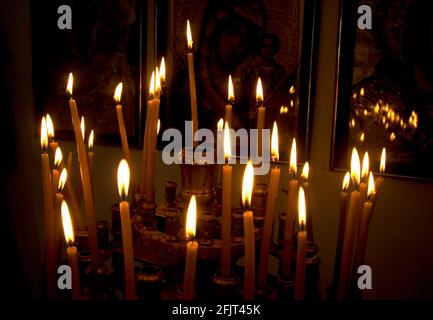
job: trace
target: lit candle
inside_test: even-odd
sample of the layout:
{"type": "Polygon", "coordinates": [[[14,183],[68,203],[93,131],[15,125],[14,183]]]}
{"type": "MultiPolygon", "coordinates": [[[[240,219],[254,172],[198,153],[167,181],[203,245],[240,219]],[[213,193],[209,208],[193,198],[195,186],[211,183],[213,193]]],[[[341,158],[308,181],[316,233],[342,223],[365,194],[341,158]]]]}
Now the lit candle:
{"type": "Polygon", "coordinates": [[[96,270],[99,257],[99,252],[97,238],[96,222],[92,186],[90,176],[87,156],[83,137],[83,133],[81,130],[77,107],[75,101],[72,96],[73,80],[72,72],[70,73],[67,87],[67,91],[70,96],[69,104],[76,141],[77,149],[81,172],[81,178],[84,196],[84,201],[87,217],[89,240],[92,267],[96,270]]]}
{"type": "MultiPolygon", "coordinates": [[[[123,151],[123,156],[126,160],[128,164],[128,165],[132,170],[132,165],[129,147],[127,136],[127,134],[124,122],[123,113],[123,108],[121,104],[121,98],[123,86],[122,82],[120,82],[117,86],[115,90],[114,99],[116,103],[116,107],[117,121],[118,123],[121,140],[122,147],[123,151]]],[[[131,183],[131,187],[135,184],[131,183]]],[[[131,178],[134,176],[132,174],[131,178]]]]}
{"type": "Polygon", "coordinates": [[[152,74],[150,83],[149,94],[150,98],[148,104],[146,125],[145,140],[143,150],[145,150],[143,155],[146,159],[144,163],[145,165],[142,172],[142,184],[145,197],[147,203],[151,204],[155,202],[155,164],[157,141],[157,126],[159,114],[161,85],[158,67],[152,74]]]}
{"type": "Polygon", "coordinates": [[[308,177],[309,179],[309,163],[305,161],[301,175],[301,179],[302,179],[301,185],[304,190],[306,203],[306,213],[307,217],[306,221],[306,225],[308,241],[313,242],[314,242],[313,231],[313,224],[311,208],[310,203],[310,195],[308,177]]]}
{"type": "Polygon", "coordinates": [[[306,206],[305,195],[304,191],[302,187],[299,188],[298,208],[299,230],[298,234],[297,247],[297,260],[296,267],[295,290],[295,300],[300,300],[304,299],[305,293],[305,276],[306,260],[305,262],[306,254],[307,230],[305,229],[306,219],[306,206]]]}
{"type": "Polygon", "coordinates": [[[375,193],[372,200],[373,206],[373,212],[376,205],[378,196],[380,191],[381,191],[384,180],[383,173],[385,172],[386,162],[386,150],[384,147],[382,150],[380,164],[380,174],[378,178],[376,179],[375,184],[375,193]]]}
{"type": "Polygon", "coordinates": [[[54,197],[55,193],[56,195],[59,178],[60,171],[59,173],[59,171],[61,163],[63,159],[62,152],[60,147],[57,147],[55,150],[54,165],[52,172],[52,177],[51,175],[52,183],[52,193],[54,197]]]}
{"type": "Polygon", "coordinates": [[[195,286],[196,264],[198,249],[198,243],[195,239],[196,227],[196,223],[197,207],[195,195],[194,194],[191,198],[188,209],[186,219],[186,235],[187,239],[186,254],[185,270],[183,288],[183,294],[182,298],[185,300],[193,300],[195,296],[195,286]]]}
{"type": "Polygon", "coordinates": [[[63,168],[61,172],[55,194],[55,203],[54,207],[55,219],[55,234],[56,240],[55,244],[56,248],[55,252],[56,256],[55,258],[58,262],[58,254],[61,250],[62,245],[61,222],[61,206],[64,199],[63,192],[67,179],[67,169],[63,168]]]}
{"type": "Polygon", "coordinates": [[[53,154],[55,154],[56,148],[58,147],[58,143],[54,141],[55,132],[53,122],[49,114],[46,115],[46,120],[47,132],[49,141],[49,145],[51,149],[53,154]]]}
{"type": "Polygon", "coordinates": [[[340,194],[340,207],[339,220],[337,241],[335,261],[334,266],[333,282],[333,286],[337,291],[338,287],[341,263],[341,258],[343,247],[344,236],[345,230],[346,218],[347,196],[348,196],[347,191],[350,181],[350,174],[351,173],[347,172],[343,179],[342,190],[340,194]]]}
{"type": "Polygon", "coordinates": [[[358,189],[360,181],[360,160],[356,148],[353,148],[351,160],[351,175],[352,181],[355,187],[350,196],[349,208],[344,235],[344,237],[339,282],[338,295],[338,299],[341,300],[345,299],[350,281],[353,252],[354,239],[356,230],[357,214],[361,201],[361,195],[358,189]]]}
{"type": "MultiPolygon", "coordinates": [[[[192,126],[193,129],[192,134],[192,138],[199,126],[198,124],[197,101],[196,94],[195,75],[194,68],[193,45],[191,29],[189,20],[187,20],[187,42],[188,50],[187,54],[188,68],[189,83],[190,99],[191,106],[192,126]]],[[[195,147],[196,143],[193,137],[193,144],[195,147]]]]}
{"type": "Polygon", "coordinates": [[[129,186],[130,174],[129,168],[126,160],[122,159],[119,164],[117,173],[118,189],[121,200],[119,204],[120,210],[123,249],[124,261],[125,289],[125,298],[129,300],[136,300],[135,274],[134,269],[134,260],[132,240],[131,222],[129,204],[126,199],[127,199],[129,186]]]}
{"type": "Polygon", "coordinates": [[[265,108],[263,105],[263,92],[262,83],[260,77],[258,79],[256,91],[256,100],[258,107],[257,121],[258,137],[258,156],[261,156],[262,146],[262,130],[264,129],[265,119],[265,108]]]}
{"type": "Polygon", "coordinates": [[[228,84],[228,103],[226,104],[225,111],[225,121],[228,123],[229,127],[232,127],[232,106],[234,102],[234,91],[233,86],[232,79],[231,75],[229,75],[228,84]]]}
{"type": "Polygon", "coordinates": [[[369,171],[370,173],[369,166],[369,157],[368,152],[365,152],[364,155],[362,163],[361,178],[361,182],[359,186],[359,190],[361,195],[361,207],[363,202],[365,202],[367,195],[368,181],[369,171]]]}
{"type": "Polygon", "coordinates": [[[296,141],[294,137],[292,144],[290,159],[289,175],[288,196],[287,210],[286,214],[284,234],[283,264],[283,276],[285,279],[289,279],[291,274],[292,254],[292,250],[294,227],[294,222],[296,217],[297,211],[298,189],[298,180],[296,179],[297,169],[297,158],[296,141]]]}
{"type": "MultiPolygon", "coordinates": [[[[75,226],[78,228],[82,227],[82,220],[80,208],[79,206],[71,179],[68,179],[66,183],[65,190],[64,194],[70,205],[72,210],[73,213],[74,211],[74,216],[75,226]]],[[[68,158],[66,162],[66,167],[67,171],[71,176],[72,170],[72,152],[70,152],[68,156],[68,158]]]]}
{"type": "Polygon", "coordinates": [[[61,207],[61,213],[62,219],[65,238],[67,246],[67,250],[66,251],[69,265],[71,269],[72,275],[72,299],[77,300],[81,298],[81,292],[80,283],[78,262],[77,253],[77,248],[74,243],[75,240],[74,237],[73,227],[67,203],[63,200],[61,207]]]}
{"type": "Polygon", "coordinates": [[[88,142],[88,157],[89,173],[92,180],[93,175],[93,171],[94,155],[94,130],[92,129],[89,135],[88,142]]]}
{"type": "Polygon", "coordinates": [[[249,161],[244,172],[242,190],[242,202],[245,210],[243,214],[244,230],[244,300],[254,300],[255,284],[255,235],[253,217],[253,213],[250,209],[254,179],[254,171],[251,160],[249,161]]]}
{"type": "Polygon", "coordinates": [[[266,202],[266,206],[264,226],[259,265],[258,278],[258,289],[265,289],[268,268],[269,254],[272,232],[273,223],[275,215],[275,207],[278,194],[278,190],[280,174],[280,170],[277,165],[279,155],[278,128],[276,122],[274,122],[271,138],[271,160],[275,163],[274,168],[271,169],[268,187],[268,192],[266,202]]]}
{"type": "Polygon", "coordinates": [[[224,278],[230,278],[231,260],[231,216],[232,212],[231,208],[232,198],[232,166],[228,162],[231,156],[231,152],[230,133],[228,125],[226,121],[224,131],[224,154],[226,163],[223,167],[223,181],[222,214],[222,233],[221,238],[222,242],[221,253],[221,273],[224,278]]]}
{"type": "Polygon", "coordinates": [[[354,266],[355,271],[359,266],[364,264],[368,235],[368,230],[373,212],[372,207],[373,209],[372,199],[375,193],[375,184],[373,175],[370,171],[368,187],[367,201],[364,203],[363,208],[360,225],[357,241],[357,245],[355,253],[354,266]]]}
{"type": "Polygon", "coordinates": [[[56,295],[56,275],[55,247],[55,226],[53,208],[53,204],[52,183],[50,175],[50,170],[49,157],[47,153],[48,140],[46,120],[43,116],[41,126],[41,147],[42,151],[41,155],[42,175],[42,183],[44,199],[44,211],[45,233],[44,241],[46,265],[45,275],[47,282],[47,295],[48,299],[55,299],[56,295]]]}

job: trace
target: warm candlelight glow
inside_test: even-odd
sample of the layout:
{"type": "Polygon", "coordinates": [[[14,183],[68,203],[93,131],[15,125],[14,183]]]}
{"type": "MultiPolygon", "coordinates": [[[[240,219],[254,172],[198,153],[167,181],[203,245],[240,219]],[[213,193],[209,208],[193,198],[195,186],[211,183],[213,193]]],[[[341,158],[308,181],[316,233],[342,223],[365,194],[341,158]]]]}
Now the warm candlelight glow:
{"type": "Polygon", "coordinates": [[[368,152],[365,152],[364,155],[362,163],[361,179],[364,181],[367,181],[369,172],[369,157],[368,152]]]}
{"type": "Polygon", "coordinates": [[[356,148],[353,148],[351,159],[351,177],[353,182],[354,182],[356,188],[359,185],[360,181],[360,161],[358,152],[356,148]]]}
{"type": "Polygon", "coordinates": [[[83,139],[85,138],[85,121],[84,116],[81,117],[80,126],[83,139]]]}
{"type": "Polygon", "coordinates": [[[290,166],[289,168],[291,172],[295,175],[296,175],[297,171],[297,155],[296,140],[297,139],[293,138],[291,150],[290,159],[290,166]]]}
{"type": "Polygon", "coordinates": [[[229,128],[227,120],[225,123],[224,132],[224,156],[227,162],[230,159],[231,155],[231,148],[230,133],[229,128]]]}
{"type": "Polygon", "coordinates": [[[234,97],[234,91],[233,86],[232,79],[231,75],[229,75],[228,84],[228,100],[231,104],[233,102],[235,98],[234,97]]]}
{"type": "Polygon", "coordinates": [[[350,172],[346,172],[346,173],[343,180],[342,189],[343,191],[347,191],[348,187],[349,187],[350,179],[350,172]]]}
{"type": "Polygon", "coordinates": [[[386,162],[386,148],[383,148],[382,150],[380,164],[380,173],[383,174],[385,170],[386,162]]]}
{"type": "Polygon", "coordinates": [[[158,135],[160,131],[161,125],[160,119],[158,119],[157,126],[157,135],[158,135]]]}
{"type": "Polygon", "coordinates": [[[271,137],[271,159],[274,161],[278,161],[279,157],[279,149],[278,130],[277,123],[274,121],[271,137]]]}
{"type": "Polygon", "coordinates": [[[251,205],[252,193],[253,186],[254,180],[254,171],[253,166],[251,160],[249,160],[244,172],[242,188],[242,202],[244,207],[247,208],[251,205]]]}
{"type": "Polygon", "coordinates": [[[46,151],[48,144],[48,137],[46,121],[45,117],[42,117],[41,126],[41,130],[40,137],[41,147],[44,153],[46,151]]]}
{"type": "Polygon", "coordinates": [[[187,41],[188,49],[191,50],[193,45],[193,42],[192,37],[190,23],[188,19],[187,22],[187,41]]]}
{"type": "Polygon", "coordinates": [[[114,99],[117,104],[120,104],[122,92],[123,87],[123,83],[121,81],[116,87],[114,95],[114,99]]]}
{"type": "Polygon", "coordinates": [[[94,140],[94,130],[92,129],[89,136],[88,141],[88,147],[91,152],[93,150],[94,140]]]}
{"type": "Polygon", "coordinates": [[[73,89],[73,77],[72,73],[69,73],[68,81],[67,84],[67,88],[66,90],[68,94],[72,97],[73,89]]]}
{"type": "Polygon", "coordinates": [[[368,182],[368,187],[367,196],[370,198],[375,192],[375,183],[374,179],[373,174],[374,173],[370,172],[368,182]]]}
{"type": "Polygon", "coordinates": [[[392,142],[394,141],[396,137],[394,132],[392,132],[389,137],[389,141],[392,142]]]}
{"type": "Polygon", "coordinates": [[[121,198],[124,199],[127,197],[128,193],[130,177],[130,172],[128,164],[126,160],[122,159],[119,164],[117,173],[118,191],[121,198]]]}
{"type": "Polygon", "coordinates": [[[63,228],[66,242],[68,245],[73,243],[74,241],[74,235],[72,223],[68,206],[66,202],[67,201],[63,201],[61,207],[61,211],[63,228]]]}
{"type": "Polygon", "coordinates": [[[67,177],[67,170],[68,169],[64,168],[61,173],[58,184],[58,192],[62,192],[66,183],[67,177]]]}
{"type": "Polygon", "coordinates": [[[360,96],[364,96],[364,92],[365,93],[363,86],[360,91],[360,96]]]}
{"type": "Polygon", "coordinates": [[[298,200],[298,214],[299,226],[302,228],[300,229],[304,229],[306,222],[306,210],[305,193],[303,187],[300,187],[299,189],[298,200]]]}
{"type": "Polygon", "coordinates": [[[365,134],[363,131],[360,136],[360,142],[363,144],[365,140],[365,134]]]}
{"type": "Polygon", "coordinates": [[[304,162],[306,163],[304,164],[301,176],[303,179],[308,180],[309,172],[309,164],[308,162],[304,162]]]}
{"type": "Polygon", "coordinates": [[[189,240],[193,240],[195,236],[196,232],[196,223],[197,207],[195,195],[194,194],[191,198],[188,208],[186,220],[186,236],[189,240]]]}
{"type": "Polygon", "coordinates": [[[220,118],[217,124],[217,130],[223,130],[224,126],[224,122],[223,118],[220,118]]]}
{"type": "Polygon", "coordinates": [[[162,57],[159,69],[160,75],[159,73],[160,79],[160,80],[163,84],[165,82],[166,78],[166,70],[165,61],[164,57],[162,57]]]}
{"type": "Polygon", "coordinates": [[[155,93],[155,71],[152,71],[150,83],[149,88],[149,92],[150,98],[153,98],[155,93]]]}
{"type": "Polygon", "coordinates": [[[54,165],[55,168],[58,168],[63,159],[62,152],[60,147],[57,147],[55,152],[54,165]]]}
{"type": "Polygon", "coordinates": [[[257,83],[256,92],[256,99],[257,103],[262,103],[263,101],[263,89],[261,79],[259,76],[257,83]]]}
{"type": "Polygon", "coordinates": [[[54,128],[52,120],[49,114],[47,114],[46,117],[47,132],[49,140],[54,138],[54,128]]]}

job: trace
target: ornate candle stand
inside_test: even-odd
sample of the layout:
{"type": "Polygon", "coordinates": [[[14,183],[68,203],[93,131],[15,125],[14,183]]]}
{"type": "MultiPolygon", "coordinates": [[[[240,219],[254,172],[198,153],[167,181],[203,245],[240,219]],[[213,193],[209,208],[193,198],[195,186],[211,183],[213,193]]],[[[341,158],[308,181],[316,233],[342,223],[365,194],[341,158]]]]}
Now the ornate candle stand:
{"type": "MultiPolygon", "coordinates": [[[[182,281],[186,246],[184,226],[187,204],[191,196],[195,195],[198,203],[197,230],[197,237],[199,244],[197,274],[197,300],[204,301],[221,298],[236,300],[242,300],[242,289],[243,267],[236,263],[239,258],[243,256],[244,249],[243,226],[243,210],[239,208],[232,208],[232,239],[231,244],[232,266],[232,275],[229,279],[222,278],[219,272],[219,262],[221,251],[221,226],[220,222],[221,210],[221,200],[216,183],[217,165],[211,164],[180,164],[182,183],[178,193],[176,182],[167,181],[165,185],[165,200],[158,205],[146,204],[143,196],[136,194],[131,206],[135,264],[142,266],[136,268],[137,292],[138,299],[180,299],[179,292],[182,281]]],[[[118,204],[112,205],[111,242],[108,241],[108,223],[103,221],[98,224],[98,237],[102,254],[101,261],[101,268],[95,271],[90,269],[89,257],[81,250],[87,248],[85,233],[78,238],[81,255],[81,268],[83,288],[87,288],[90,297],[96,299],[120,299],[123,286],[123,257],[121,247],[121,231],[118,204]]],[[[293,299],[293,279],[283,279],[277,274],[268,274],[267,289],[257,292],[256,298],[262,300],[293,299]]],[[[254,186],[252,205],[254,217],[256,248],[256,256],[259,257],[265,212],[267,189],[265,183],[254,186]]],[[[309,242],[307,252],[306,299],[320,299],[318,285],[320,260],[317,256],[318,247],[309,242]]],[[[281,260],[282,250],[282,235],[279,231],[278,241],[271,244],[271,254],[281,260]]],[[[284,230],[285,214],[280,214],[279,230],[284,230]]],[[[292,262],[296,263],[296,237],[294,237],[292,262]]]]}

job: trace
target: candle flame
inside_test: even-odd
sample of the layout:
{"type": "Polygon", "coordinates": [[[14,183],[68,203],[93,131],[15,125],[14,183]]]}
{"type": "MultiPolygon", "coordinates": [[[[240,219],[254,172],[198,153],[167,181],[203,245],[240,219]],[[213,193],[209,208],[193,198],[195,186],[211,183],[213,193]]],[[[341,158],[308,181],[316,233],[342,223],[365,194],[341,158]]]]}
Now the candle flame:
{"type": "Polygon", "coordinates": [[[117,173],[118,189],[119,194],[122,199],[126,199],[128,193],[130,177],[130,172],[128,164],[126,160],[122,159],[119,164],[117,173]]]}
{"type": "Polygon", "coordinates": [[[262,103],[263,101],[263,90],[261,78],[259,77],[257,82],[256,93],[256,99],[257,103],[262,103]]]}
{"type": "Polygon", "coordinates": [[[80,126],[83,139],[85,138],[85,121],[84,116],[81,117],[80,126]]]}
{"type": "Polygon", "coordinates": [[[117,104],[120,104],[122,92],[123,87],[123,83],[121,81],[116,87],[114,95],[114,99],[117,104]]]}
{"type": "Polygon", "coordinates": [[[293,138],[291,150],[290,159],[290,165],[289,170],[292,171],[292,172],[295,176],[297,172],[297,155],[296,140],[297,139],[293,138]]]}
{"type": "Polygon", "coordinates": [[[353,183],[354,181],[355,186],[359,185],[360,181],[360,161],[358,152],[356,148],[353,148],[351,160],[351,176],[353,183]]]}
{"type": "Polygon", "coordinates": [[[44,117],[42,117],[41,124],[41,130],[40,137],[41,147],[44,153],[46,151],[48,144],[48,135],[47,131],[46,118],[44,117]]]}
{"type": "Polygon", "coordinates": [[[386,148],[383,148],[382,150],[380,164],[380,173],[383,174],[385,170],[386,162],[386,148]]]}
{"type": "Polygon", "coordinates": [[[157,136],[159,134],[161,126],[161,122],[159,118],[157,124],[157,136]]]}
{"type": "Polygon", "coordinates": [[[157,95],[159,95],[161,90],[161,79],[160,72],[158,67],[156,67],[155,72],[155,91],[157,95]]]}
{"type": "Polygon", "coordinates": [[[233,102],[235,98],[234,97],[234,92],[232,79],[231,75],[229,75],[228,84],[228,99],[229,103],[231,103],[233,102]]]}
{"type": "Polygon", "coordinates": [[[66,242],[68,244],[72,244],[74,241],[74,236],[73,227],[70,214],[68,205],[67,205],[66,201],[63,201],[61,207],[61,211],[63,228],[66,242]]]}
{"type": "Polygon", "coordinates": [[[54,167],[57,169],[60,165],[63,159],[63,157],[62,152],[60,147],[57,147],[55,152],[54,163],[54,167]]]}
{"type": "Polygon", "coordinates": [[[74,74],[70,73],[69,74],[67,85],[67,89],[66,90],[68,94],[72,97],[73,89],[73,75],[74,74]]]}
{"type": "Polygon", "coordinates": [[[195,195],[193,195],[190,200],[190,202],[188,208],[186,220],[186,237],[191,240],[195,237],[196,231],[196,223],[197,209],[197,205],[195,195]]]}
{"type": "Polygon", "coordinates": [[[370,197],[375,193],[375,183],[374,179],[373,174],[374,173],[370,172],[368,182],[368,187],[367,196],[370,197]]]}
{"type": "Polygon", "coordinates": [[[88,141],[88,147],[91,152],[93,150],[94,140],[94,130],[92,129],[89,136],[88,141]]]}
{"type": "Polygon", "coordinates": [[[246,166],[243,177],[242,192],[242,201],[244,208],[248,208],[251,204],[253,186],[254,182],[254,171],[253,166],[251,160],[249,160],[246,166]]]}
{"type": "Polygon", "coordinates": [[[64,168],[61,173],[58,184],[58,192],[62,192],[66,183],[67,177],[67,170],[68,169],[64,168]]]}
{"type": "Polygon", "coordinates": [[[231,148],[230,133],[229,128],[227,120],[225,123],[224,132],[224,156],[227,161],[230,159],[231,155],[231,148]]]}
{"type": "Polygon", "coordinates": [[[299,225],[302,230],[304,229],[306,222],[306,208],[305,193],[303,187],[300,187],[299,189],[298,200],[298,215],[299,225]]]}
{"type": "Polygon", "coordinates": [[[308,180],[309,174],[309,163],[307,162],[305,162],[301,175],[302,178],[306,180],[308,180]]]}
{"type": "Polygon", "coordinates": [[[160,71],[160,80],[161,82],[165,82],[166,78],[166,70],[165,61],[164,57],[162,57],[159,69],[160,71]]]}
{"type": "Polygon", "coordinates": [[[46,117],[47,132],[49,140],[54,138],[54,128],[52,120],[49,114],[47,114],[46,117]]]}
{"type": "Polygon", "coordinates": [[[191,50],[193,45],[193,42],[192,37],[190,23],[188,19],[187,21],[187,32],[186,30],[187,36],[187,41],[188,49],[191,50]]]}
{"type": "Polygon", "coordinates": [[[276,121],[274,121],[271,137],[271,159],[274,161],[278,161],[279,157],[279,144],[278,133],[278,129],[276,121]]]}
{"type": "Polygon", "coordinates": [[[294,94],[295,92],[295,87],[296,86],[292,85],[289,90],[290,95],[291,94],[294,94]]]}
{"type": "Polygon", "coordinates": [[[217,124],[217,130],[223,130],[224,125],[224,121],[223,118],[220,118],[217,124]]]}
{"type": "Polygon", "coordinates": [[[365,92],[363,86],[360,91],[360,96],[362,96],[363,97],[365,92]]]}
{"type": "Polygon", "coordinates": [[[343,191],[347,191],[348,187],[349,187],[350,179],[350,172],[346,172],[346,173],[343,180],[342,189],[343,191]]]}
{"type": "Polygon", "coordinates": [[[368,152],[365,152],[364,155],[362,163],[361,179],[365,181],[367,181],[369,172],[369,157],[368,152]]]}
{"type": "Polygon", "coordinates": [[[152,71],[150,83],[149,88],[149,94],[152,99],[155,93],[155,71],[152,71]]]}
{"type": "Polygon", "coordinates": [[[360,136],[360,142],[363,144],[365,140],[365,134],[363,131],[360,136]]]}
{"type": "Polygon", "coordinates": [[[389,137],[389,141],[392,142],[396,139],[395,133],[393,132],[392,132],[389,137]]]}

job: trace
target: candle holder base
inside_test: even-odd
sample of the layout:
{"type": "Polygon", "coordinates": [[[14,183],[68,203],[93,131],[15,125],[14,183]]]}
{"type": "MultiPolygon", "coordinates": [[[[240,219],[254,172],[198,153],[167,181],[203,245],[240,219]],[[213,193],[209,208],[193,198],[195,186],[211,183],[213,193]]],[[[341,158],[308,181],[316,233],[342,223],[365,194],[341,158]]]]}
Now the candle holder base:
{"type": "Polygon", "coordinates": [[[137,287],[137,295],[138,299],[143,300],[160,300],[161,296],[162,284],[162,280],[164,276],[162,269],[157,266],[153,265],[146,265],[138,269],[136,273],[137,277],[136,281],[137,287]]]}
{"type": "Polygon", "coordinates": [[[223,277],[220,271],[217,271],[212,278],[214,295],[215,299],[224,299],[237,300],[242,297],[237,293],[240,282],[240,280],[237,276],[235,272],[230,271],[230,277],[228,278],[223,277]]]}

